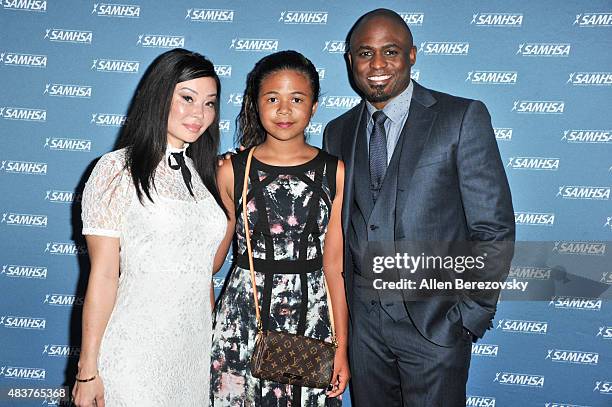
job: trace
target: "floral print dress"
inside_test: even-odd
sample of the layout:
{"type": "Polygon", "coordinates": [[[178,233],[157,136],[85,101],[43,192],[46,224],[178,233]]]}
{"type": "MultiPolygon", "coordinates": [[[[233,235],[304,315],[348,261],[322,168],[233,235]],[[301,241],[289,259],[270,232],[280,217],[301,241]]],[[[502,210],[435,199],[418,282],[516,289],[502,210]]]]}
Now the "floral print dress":
{"type": "MultiPolygon", "coordinates": [[[[253,157],[249,177],[247,209],[252,242],[257,289],[263,328],[300,334],[331,342],[331,334],[322,262],[323,244],[335,192],[336,158],[320,150],[314,159],[297,166],[281,167],[265,164],[253,157]]],[[[324,389],[315,389],[289,385],[254,378],[250,371],[250,360],[256,338],[257,328],[242,214],[242,188],[248,149],[233,157],[237,244],[234,265],[216,307],[213,334],[211,378],[211,406],[288,406],[341,406],[341,399],[326,397],[324,389]]]]}

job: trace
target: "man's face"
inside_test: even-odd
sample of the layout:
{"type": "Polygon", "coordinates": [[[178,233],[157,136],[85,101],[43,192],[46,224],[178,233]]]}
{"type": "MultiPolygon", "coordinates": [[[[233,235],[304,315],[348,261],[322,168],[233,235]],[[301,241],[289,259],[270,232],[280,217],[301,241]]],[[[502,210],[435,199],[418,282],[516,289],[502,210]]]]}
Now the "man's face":
{"type": "Polygon", "coordinates": [[[350,46],[349,61],[355,83],[363,93],[365,98],[378,109],[382,109],[389,101],[406,89],[410,81],[410,69],[416,60],[416,50],[404,27],[391,19],[380,16],[364,21],[351,36],[350,46]]]}

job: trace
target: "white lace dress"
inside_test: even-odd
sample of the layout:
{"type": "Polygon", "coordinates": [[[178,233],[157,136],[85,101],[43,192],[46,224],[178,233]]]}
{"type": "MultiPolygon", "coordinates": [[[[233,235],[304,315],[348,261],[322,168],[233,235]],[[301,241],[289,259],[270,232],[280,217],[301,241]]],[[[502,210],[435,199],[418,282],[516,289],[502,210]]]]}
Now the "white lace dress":
{"type": "Polygon", "coordinates": [[[198,176],[191,160],[186,158],[187,167],[191,170],[194,197],[190,195],[180,171],[169,168],[167,157],[169,153],[184,151],[168,147],[166,158],[158,166],[155,175],[155,188],[151,190],[154,203],[145,198],[143,206],[139,201],[131,178],[125,167],[125,150],[119,150],[104,155],[96,165],[85,187],[82,204],[83,234],[116,237],[120,239],[120,275],[116,301],[101,342],[98,361],[99,372],[105,387],[106,407],[129,406],[208,406],[211,338],[212,324],[211,320],[210,291],[213,258],[226,230],[226,217],[198,176]]]}

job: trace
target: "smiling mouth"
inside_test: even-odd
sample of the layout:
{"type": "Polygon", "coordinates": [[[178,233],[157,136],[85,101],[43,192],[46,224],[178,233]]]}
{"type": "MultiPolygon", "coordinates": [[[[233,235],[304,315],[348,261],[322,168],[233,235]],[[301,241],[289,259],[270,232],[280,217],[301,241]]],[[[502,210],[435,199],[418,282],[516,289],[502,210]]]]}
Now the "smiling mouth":
{"type": "Polygon", "coordinates": [[[202,127],[201,125],[193,124],[184,124],[184,128],[185,127],[190,131],[194,133],[198,133],[202,127]]]}
{"type": "Polygon", "coordinates": [[[377,75],[375,76],[368,76],[367,79],[371,82],[378,83],[382,83],[388,80],[393,76],[389,75],[377,75]]]}

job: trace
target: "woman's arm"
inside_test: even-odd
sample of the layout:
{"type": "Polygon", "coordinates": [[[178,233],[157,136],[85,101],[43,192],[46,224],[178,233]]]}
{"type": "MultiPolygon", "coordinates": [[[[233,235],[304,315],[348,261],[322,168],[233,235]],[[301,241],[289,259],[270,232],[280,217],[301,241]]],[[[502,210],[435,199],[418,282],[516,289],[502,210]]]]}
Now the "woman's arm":
{"type": "Polygon", "coordinates": [[[339,160],[336,175],[336,193],[332,205],[331,213],[324,244],[323,267],[332,302],[335,330],[338,347],[334,364],[334,373],[332,379],[333,390],[328,393],[330,397],[335,397],[343,393],[350,377],[348,366],[348,311],[344,281],[342,274],[343,268],[343,254],[344,250],[341,220],[341,213],[343,197],[344,175],[344,163],[339,160]]]}
{"type": "MultiPolygon", "coordinates": [[[[97,375],[97,361],[100,343],[115,302],[118,284],[119,272],[119,238],[89,235],[86,238],[91,265],[91,269],[83,308],[82,327],[82,341],[77,378],[86,379],[97,375]]],[[[99,407],[104,405],[104,392],[101,378],[97,377],[94,381],[83,383],[76,383],[73,393],[76,406],[93,406],[95,401],[99,407]]]]}
{"type": "MultiPolygon", "coordinates": [[[[217,175],[217,183],[223,204],[228,212],[228,220],[226,233],[215,255],[213,263],[213,274],[217,272],[223,265],[234,236],[235,228],[235,209],[233,197],[234,182],[233,177],[234,177],[231,159],[226,161],[223,165],[218,168],[217,175]]],[[[215,298],[214,295],[214,286],[211,284],[211,307],[214,307],[215,298]]]]}

